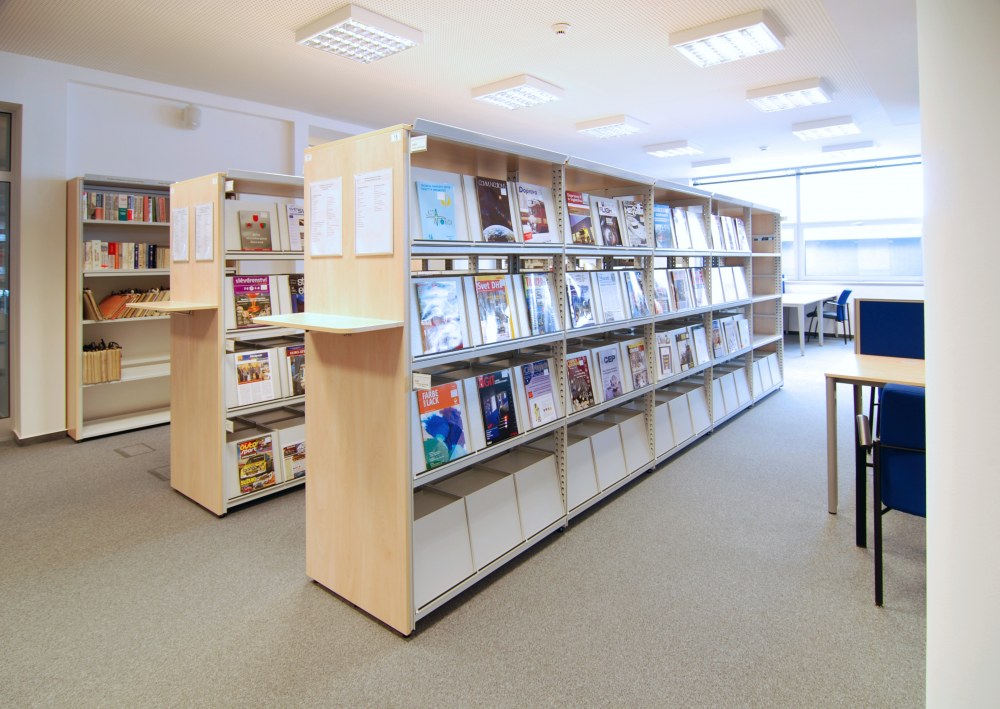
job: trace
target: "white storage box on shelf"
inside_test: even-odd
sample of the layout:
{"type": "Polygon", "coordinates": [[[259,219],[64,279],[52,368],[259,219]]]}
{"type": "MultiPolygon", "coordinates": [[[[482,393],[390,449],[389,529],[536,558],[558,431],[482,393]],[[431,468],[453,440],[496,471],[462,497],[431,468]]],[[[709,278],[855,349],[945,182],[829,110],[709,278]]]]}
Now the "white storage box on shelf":
{"type": "Polygon", "coordinates": [[[770,370],[773,386],[780,386],[783,382],[783,378],[781,373],[777,353],[771,353],[766,358],[770,370]]]}
{"type": "Polygon", "coordinates": [[[629,407],[616,407],[605,411],[595,417],[600,420],[618,424],[620,431],[627,469],[629,473],[633,473],[649,465],[654,457],[650,445],[645,412],[629,407]]]}
{"type": "Polygon", "coordinates": [[[726,416],[729,410],[724,396],[723,389],[722,376],[715,376],[712,382],[713,389],[712,408],[712,414],[713,422],[717,422],[726,416]]]}
{"type": "MultiPolygon", "coordinates": [[[[735,412],[740,408],[740,402],[737,393],[737,389],[733,372],[723,372],[716,380],[720,384],[724,401],[724,407],[727,413],[735,412]]],[[[713,407],[715,406],[715,402],[713,398],[713,407]]]]}
{"type": "Polygon", "coordinates": [[[694,434],[697,435],[710,428],[711,422],[704,384],[700,381],[692,381],[688,380],[680,382],[675,385],[676,389],[687,394],[694,434]]]}
{"type": "Polygon", "coordinates": [[[414,518],[413,529],[413,588],[415,607],[420,608],[473,574],[474,570],[465,502],[459,497],[429,488],[422,488],[413,493],[414,518]]]}
{"type": "Polygon", "coordinates": [[[655,456],[658,458],[664,455],[677,446],[671,421],[669,399],[664,396],[657,396],[654,409],[654,424],[655,456]]]}
{"type": "Polygon", "coordinates": [[[675,445],[683,444],[694,435],[689,401],[685,391],[674,388],[660,390],[656,391],[657,401],[665,402],[668,406],[675,445]]]}
{"type": "Polygon", "coordinates": [[[628,475],[620,431],[617,424],[590,419],[586,419],[570,427],[568,432],[589,437],[591,441],[594,463],[599,485],[602,491],[628,475]]]}
{"type": "MultiPolygon", "coordinates": [[[[597,495],[600,491],[598,483],[590,437],[568,433],[566,457],[566,490],[567,506],[570,511],[597,495]]],[[[531,441],[528,446],[545,452],[554,453],[556,449],[555,436],[549,436],[531,441]]]]}
{"type": "Polygon", "coordinates": [[[483,467],[513,475],[523,539],[529,539],[564,515],[557,463],[555,455],[522,446],[502,455],[484,462],[483,467]]]}
{"type": "Polygon", "coordinates": [[[471,540],[474,565],[477,570],[483,568],[523,541],[513,475],[477,466],[473,466],[457,475],[433,484],[436,489],[464,498],[467,510],[469,534],[471,540]]]}
{"type": "Polygon", "coordinates": [[[754,368],[754,392],[757,397],[774,387],[770,369],[766,358],[759,358],[754,360],[753,366],[754,368]]]}

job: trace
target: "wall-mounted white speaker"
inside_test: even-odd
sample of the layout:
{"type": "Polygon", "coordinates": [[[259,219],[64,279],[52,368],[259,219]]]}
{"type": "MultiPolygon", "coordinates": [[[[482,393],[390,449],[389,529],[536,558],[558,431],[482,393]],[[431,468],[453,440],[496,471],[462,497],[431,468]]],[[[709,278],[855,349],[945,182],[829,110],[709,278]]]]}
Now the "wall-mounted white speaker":
{"type": "Polygon", "coordinates": [[[201,123],[201,109],[197,106],[193,104],[188,104],[182,111],[182,124],[189,129],[197,129],[201,123]]]}

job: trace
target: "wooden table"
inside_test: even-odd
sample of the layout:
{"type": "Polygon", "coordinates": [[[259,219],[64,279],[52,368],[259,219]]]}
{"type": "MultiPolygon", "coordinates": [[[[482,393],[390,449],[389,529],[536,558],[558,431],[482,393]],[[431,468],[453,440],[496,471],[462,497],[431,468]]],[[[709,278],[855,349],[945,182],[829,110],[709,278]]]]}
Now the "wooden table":
{"type": "MultiPolygon", "coordinates": [[[[811,305],[821,310],[823,301],[837,298],[840,293],[783,293],[782,298],[782,308],[795,308],[798,315],[798,321],[800,356],[805,356],[805,313],[806,307],[811,305]]],[[[818,312],[819,321],[818,334],[819,344],[823,346],[825,323],[820,312],[818,312]]]]}
{"type": "MultiPolygon", "coordinates": [[[[829,514],[836,514],[838,506],[837,416],[836,384],[844,383],[853,385],[855,422],[858,414],[862,413],[862,386],[876,387],[891,383],[925,387],[925,360],[857,354],[840,369],[826,372],[828,507],[829,514]]],[[[856,486],[857,540],[858,546],[866,547],[866,473],[867,467],[864,453],[857,444],[857,430],[855,425],[856,461],[856,486]]]]}

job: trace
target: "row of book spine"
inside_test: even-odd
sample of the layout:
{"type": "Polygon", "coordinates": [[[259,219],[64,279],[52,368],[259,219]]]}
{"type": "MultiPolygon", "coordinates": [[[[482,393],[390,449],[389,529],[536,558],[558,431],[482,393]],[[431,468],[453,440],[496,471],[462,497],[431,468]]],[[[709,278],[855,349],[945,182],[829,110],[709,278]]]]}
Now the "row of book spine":
{"type": "Polygon", "coordinates": [[[83,211],[87,220],[129,222],[164,223],[169,222],[169,196],[124,192],[85,190],[81,194],[83,211]]]}
{"type": "Polygon", "coordinates": [[[82,266],[84,271],[126,270],[169,269],[169,247],[152,243],[130,242],[109,242],[97,240],[85,240],[84,245],[82,266]]]}
{"type": "Polygon", "coordinates": [[[120,381],[122,376],[122,348],[116,343],[105,344],[103,340],[98,343],[92,343],[84,346],[82,357],[82,377],[84,385],[120,381]]]}
{"type": "Polygon", "coordinates": [[[131,303],[149,303],[169,300],[170,291],[166,288],[154,288],[146,290],[129,289],[112,292],[97,302],[91,289],[85,288],[83,292],[83,316],[85,320],[94,321],[100,321],[124,319],[133,319],[161,315],[153,310],[130,308],[126,306],[131,303]]]}

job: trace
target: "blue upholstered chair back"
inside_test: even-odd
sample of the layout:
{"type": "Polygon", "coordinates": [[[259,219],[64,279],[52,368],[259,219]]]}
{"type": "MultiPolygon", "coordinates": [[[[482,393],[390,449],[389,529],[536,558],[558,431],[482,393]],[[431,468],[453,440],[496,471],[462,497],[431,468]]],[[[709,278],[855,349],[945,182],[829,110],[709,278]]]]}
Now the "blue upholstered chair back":
{"type": "Polygon", "coordinates": [[[847,302],[852,291],[848,289],[844,289],[837,300],[836,319],[837,322],[842,322],[848,317],[847,312],[847,302]]]}
{"type": "Polygon", "coordinates": [[[887,507],[922,517],[926,516],[926,459],[925,388],[888,383],[883,390],[880,402],[880,452],[882,476],[882,501],[887,507]],[[912,450],[901,450],[897,448],[916,449],[912,450]]]}

